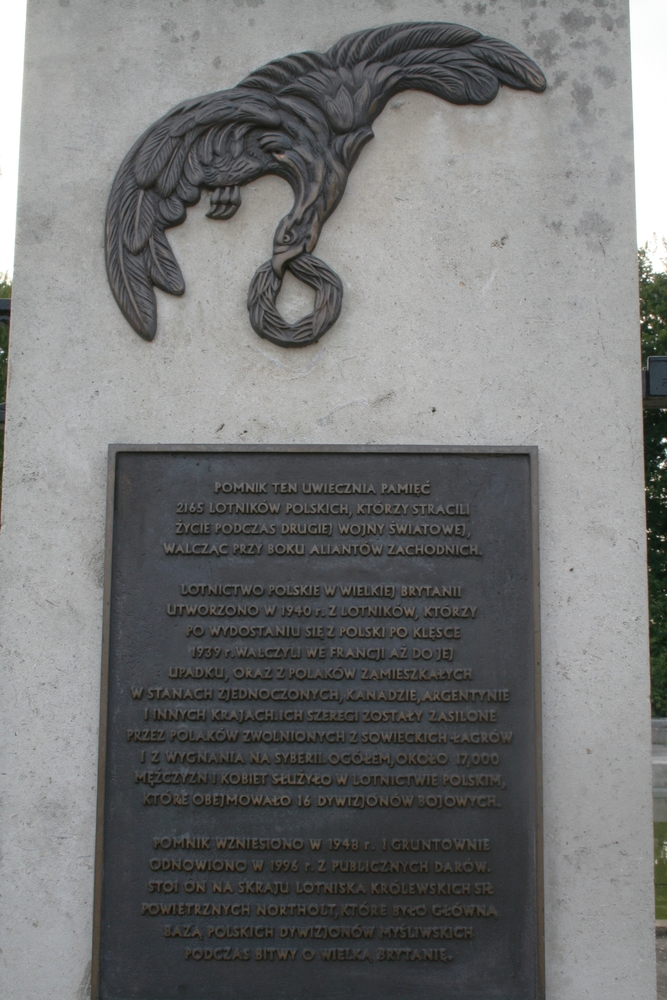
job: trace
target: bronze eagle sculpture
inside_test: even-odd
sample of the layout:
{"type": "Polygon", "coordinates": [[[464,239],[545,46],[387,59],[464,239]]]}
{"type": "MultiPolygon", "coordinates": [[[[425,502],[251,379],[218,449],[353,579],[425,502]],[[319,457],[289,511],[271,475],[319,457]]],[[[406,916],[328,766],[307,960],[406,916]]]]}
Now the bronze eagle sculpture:
{"type": "Polygon", "coordinates": [[[535,63],[511,44],[456,24],[434,22],[393,24],[348,35],[324,53],[304,52],[273,61],[247,76],[238,86],[181,103],[153,125],[137,141],[124,160],[113,182],[106,215],[106,263],[110,285],[119,307],[134,330],[148,341],[156,336],[157,309],[154,287],[177,296],[186,290],[182,274],[164,232],[184,222],[187,208],[198,203],[203,191],[211,191],[208,218],[228,220],[241,204],[240,188],[267,173],[286,179],[294,191],[294,207],[280,222],[275,233],[272,258],[257,270],[249,288],[248,307],[252,327],[260,336],[282,346],[297,347],[315,343],[337,320],[342,302],[342,283],[336,274],[313,254],[322,227],[341,201],[349,174],[365,144],[373,137],[372,124],[391,98],[403,90],[425,91],[453,104],[489,104],[502,86],[542,93],[547,80],[535,63]],[[291,325],[278,312],[276,301],[286,268],[316,291],[313,311],[291,325]]]}

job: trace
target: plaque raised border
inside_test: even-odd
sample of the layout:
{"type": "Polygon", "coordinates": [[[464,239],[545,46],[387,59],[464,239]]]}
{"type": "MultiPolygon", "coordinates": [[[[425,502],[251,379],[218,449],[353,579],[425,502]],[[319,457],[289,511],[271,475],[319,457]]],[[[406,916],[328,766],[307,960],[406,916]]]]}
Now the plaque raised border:
{"type": "Polygon", "coordinates": [[[492,456],[525,455],[529,461],[530,489],[533,668],[535,756],[534,822],[536,921],[536,962],[537,976],[535,1000],[545,1000],[543,830],[542,805],[542,716],[540,647],[538,446],[345,445],[250,445],[114,444],[109,446],[106,516],[101,690],[100,697],[99,752],[97,797],[93,929],[92,985],[91,1000],[100,1000],[100,962],[105,815],[106,771],[108,727],[109,660],[111,623],[112,552],[113,548],[117,457],[124,453],[222,454],[229,453],[252,454],[282,453],[289,454],[402,454],[492,456]]]}

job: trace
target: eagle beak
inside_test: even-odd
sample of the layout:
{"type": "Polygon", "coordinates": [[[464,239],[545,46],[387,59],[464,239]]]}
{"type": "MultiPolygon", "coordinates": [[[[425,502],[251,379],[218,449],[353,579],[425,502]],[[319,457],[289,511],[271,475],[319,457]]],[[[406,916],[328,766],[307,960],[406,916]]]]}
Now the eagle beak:
{"type": "Polygon", "coordinates": [[[290,245],[285,247],[280,246],[274,249],[272,260],[272,268],[277,277],[282,279],[285,268],[290,261],[302,254],[305,250],[305,245],[290,245]]]}

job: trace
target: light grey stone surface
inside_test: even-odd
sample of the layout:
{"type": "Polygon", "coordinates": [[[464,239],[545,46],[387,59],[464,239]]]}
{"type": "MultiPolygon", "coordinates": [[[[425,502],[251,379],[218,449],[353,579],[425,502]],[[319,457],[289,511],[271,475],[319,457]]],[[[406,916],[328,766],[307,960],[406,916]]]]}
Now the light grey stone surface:
{"type": "MultiPolygon", "coordinates": [[[[90,955],[103,562],[106,446],[110,442],[366,442],[536,445],[540,446],[547,1000],[649,1000],[655,997],[652,885],[651,798],[641,419],[627,3],[623,0],[493,0],[476,4],[454,0],[29,0],[24,115],[1,543],[2,757],[0,993],[5,1000],[81,1000],[86,996],[90,955]],[[115,171],[136,137],[177,101],[236,84],[252,68],[292,51],[326,48],[348,31],[410,18],[458,21],[514,43],[538,61],[550,80],[545,96],[503,90],[488,107],[456,108],[426,94],[406,93],[386,108],[315,251],[340,274],[346,291],[341,319],[318,345],[293,353],[260,341],[249,326],[244,300],[253,270],[269,257],[274,226],[292,203],[287,184],[272,178],[250,185],[232,222],[211,223],[200,205],[171,237],[188,285],[182,300],[159,294],[159,333],[153,344],[142,342],[122,319],[106,283],[103,255],[104,207],[115,171]]],[[[284,295],[286,311],[301,301],[294,287],[284,295]]]]}

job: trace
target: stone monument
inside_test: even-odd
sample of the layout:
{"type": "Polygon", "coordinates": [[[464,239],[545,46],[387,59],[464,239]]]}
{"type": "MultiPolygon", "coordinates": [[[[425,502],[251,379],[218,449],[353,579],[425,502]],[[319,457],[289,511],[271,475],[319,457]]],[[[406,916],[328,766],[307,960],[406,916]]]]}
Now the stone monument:
{"type": "Polygon", "coordinates": [[[0,551],[2,588],[2,995],[10,1000],[345,997],[649,1000],[655,996],[646,588],[628,16],[624,0],[482,3],[453,0],[185,0],[113,5],[94,0],[29,1],[18,223],[0,551]]]}

